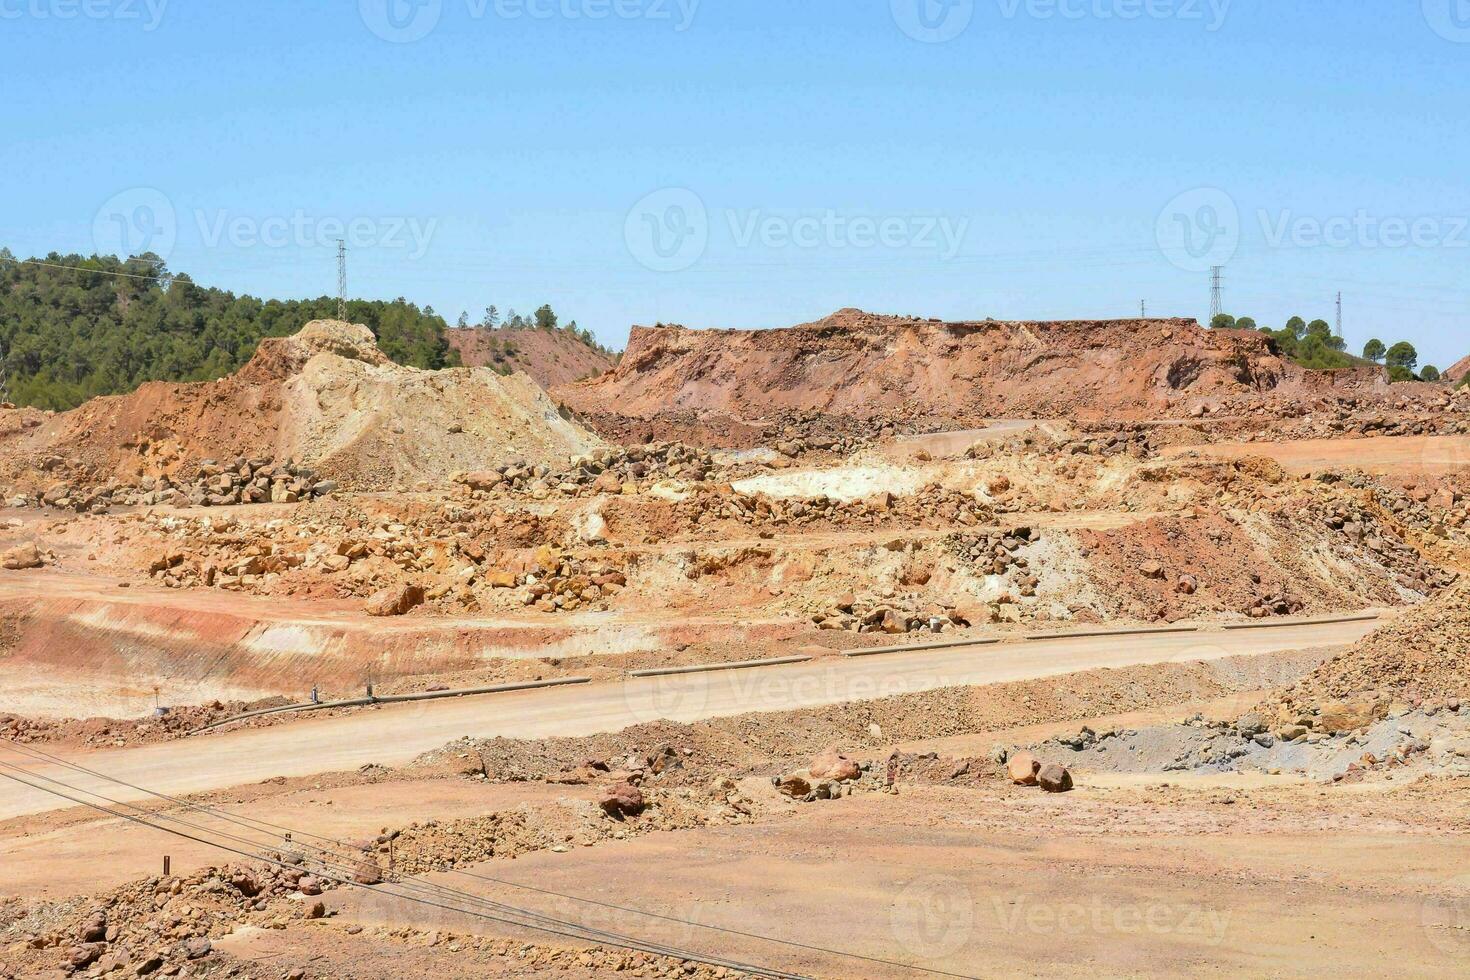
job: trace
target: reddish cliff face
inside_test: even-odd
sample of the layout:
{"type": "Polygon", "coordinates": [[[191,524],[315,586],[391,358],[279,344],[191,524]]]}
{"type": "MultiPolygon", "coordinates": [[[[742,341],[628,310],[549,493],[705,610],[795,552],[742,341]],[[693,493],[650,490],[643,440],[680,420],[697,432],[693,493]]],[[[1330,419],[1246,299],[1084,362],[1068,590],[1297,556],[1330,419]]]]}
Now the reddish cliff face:
{"type": "Polygon", "coordinates": [[[1366,376],[1338,377],[1306,371],[1279,358],[1265,336],[1251,331],[1209,331],[1186,319],[1030,322],[1004,321],[944,322],[843,310],[816,322],[780,330],[691,330],[680,327],[635,327],[620,365],[600,378],[556,388],[556,397],[580,411],[650,417],[669,411],[696,410],[753,418],[788,408],[862,417],[899,412],[989,416],[1150,418],[1185,415],[1199,405],[1258,403],[1273,391],[1289,397],[1318,396],[1340,387],[1359,395],[1379,382],[1366,376]]]}

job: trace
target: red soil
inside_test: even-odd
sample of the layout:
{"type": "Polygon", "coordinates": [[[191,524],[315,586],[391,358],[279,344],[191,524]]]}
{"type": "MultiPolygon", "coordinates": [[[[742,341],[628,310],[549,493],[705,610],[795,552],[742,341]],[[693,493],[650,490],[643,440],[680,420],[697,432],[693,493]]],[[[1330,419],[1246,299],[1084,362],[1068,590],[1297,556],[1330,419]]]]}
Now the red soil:
{"type": "Polygon", "coordinates": [[[1337,392],[1359,396],[1388,390],[1381,369],[1311,373],[1281,358],[1264,335],[1250,331],[1209,331],[1186,319],[1025,322],[980,321],[948,323],[909,317],[881,316],[847,308],[816,322],[779,330],[691,330],[681,327],[635,327],[620,365],[598,379],[557,387],[556,397],[578,410],[650,417],[673,410],[713,411],[751,419],[784,408],[863,417],[898,411],[1024,417],[1141,418],[1183,415],[1200,405],[1259,408],[1273,392],[1292,400],[1337,392]]]}

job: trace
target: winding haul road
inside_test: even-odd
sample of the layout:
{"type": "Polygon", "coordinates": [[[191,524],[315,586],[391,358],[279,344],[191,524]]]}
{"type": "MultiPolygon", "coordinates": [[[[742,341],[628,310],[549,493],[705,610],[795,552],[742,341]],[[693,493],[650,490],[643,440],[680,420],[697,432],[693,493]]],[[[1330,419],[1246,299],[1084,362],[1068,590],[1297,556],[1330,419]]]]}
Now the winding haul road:
{"type": "MultiPolygon", "coordinates": [[[[1351,644],[1376,625],[1362,620],[1243,630],[1061,638],[962,648],[927,650],[857,658],[827,658],[792,665],[658,677],[382,707],[339,717],[300,721],[133,748],[67,753],[68,760],[128,782],[172,795],[220,789],[270,778],[354,769],[368,763],[399,765],[463,736],[531,738],[593,735],[663,718],[682,723],[749,712],[789,710],[961,685],[979,685],[1054,676],[1093,669],[1207,660],[1351,644]]],[[[58,766],[26,762],[0,741],[0,760],[116,799],[133,801],[147,796],[58,766]]],[[[73,805],[49,793],[0,779],[0,820],[73,805]]]]}

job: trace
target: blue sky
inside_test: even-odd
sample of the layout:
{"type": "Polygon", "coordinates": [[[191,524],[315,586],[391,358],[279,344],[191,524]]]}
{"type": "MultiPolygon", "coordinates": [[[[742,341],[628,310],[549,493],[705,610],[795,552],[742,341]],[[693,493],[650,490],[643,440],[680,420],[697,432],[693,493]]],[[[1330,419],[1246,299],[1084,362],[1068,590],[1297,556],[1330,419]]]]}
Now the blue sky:
{"type": "Polygon", "coordinates": [[[1347,340],[1410,338],[1440,368],[1470,351],[1470,126],[1470,1],[1259,0],[382,0],[222,4],[188,0],[0,0],[1,243],[20,255],[165,245],[170,266],[209,284],[280,298],[335,291],[335,238],[349,236],[350,294],[415,299],[448,316],[548,303],[617,346],[631,323],[682,322],[691,326],[782,326],[848,306],[951,318],[1063,318],[1149,314],[1207,317],[1209,265],[1224,265],[1226,310],[1277,325],[1293,314],[1331,319],[1334,294],[1343,291],[1347,340]]]}

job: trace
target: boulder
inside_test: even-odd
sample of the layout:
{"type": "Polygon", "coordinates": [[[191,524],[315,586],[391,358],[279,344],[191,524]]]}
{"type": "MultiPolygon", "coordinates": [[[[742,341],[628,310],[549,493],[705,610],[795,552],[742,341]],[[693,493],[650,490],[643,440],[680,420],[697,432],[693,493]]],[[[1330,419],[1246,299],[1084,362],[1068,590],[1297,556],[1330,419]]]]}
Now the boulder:
{"type": "Polygon", "coordinates": [[[424,591],[421,587],[410,585],[389,586],[376,592],[366,600],[365,609],[369,615],[378,617],[402,615],[424,601],[424,591]]]}
{"type": "Polygon", "coordinates": [[[775,782],[777,790],[783,795],[797,799],[805,798],[812,790],[812,781],[808,774],[798,772],[782,777],[778,777],[775,782]]]}
{"type": "Polygon", "coordinates": [[[43,563],[39,549],[34,542],[26,542],[0,553],[0,567],[10,570],[20,570],[40,567],[43,563]]]}
{"type": "Polygon", "coordinates": [[[615,817],[635,815],[645,808],[645,799],[640,789],[628,781],[622,781],[604,788],[598,799],[598,804],[604,812],[615,817]]]}
{"type": "Polygon", "coordinates": [[[861,774],[861,769],[858,763],[840,752],[835,745],[824,750],[812,760],[809,770],[812,776],[818,779],[827,779],[842,782],[858,779],[861,774]]]}
{"type": "Polygon", "coordinates": [[[1354,698],[1329,702],[1322,704],[1317,727],[1323,731],[1330,733],[1340,733],[1365,729],[1387,714],[1387,703],[1369,696],[1361,696],[1354,698]]]}
{"type": "Polygon", "coordinates": [[[1037,774],[1041,767],[1040,762],[1028,751],[1019,751],[1009,755],[1006,762],[1007,771],[1013,783],[1020,785],[1035,785],[1037,781],[1037,774]]]}
{"type": "Polygon", "coordinates": [[[364,856],[354,866],[351,879],[358,884],[369,885],[375,885],[382,882],[382,870],[376,860],[370,856],[364,856]]]}
{"type": "Polygon", "coordinates": [[[464,473],[456,479],[468,487],[472,490],[489,491],[504,482],[505,478],[502,474],[493,470],[464,473]]]}
{"type": "Polygon", "coordinates": [[[1073,788],[1072,778],[1069,771],[1063,765],[1051,763],[1041,767],[1036,776],[1036,782],[1045,792],[1058,793],[1069,791],[1073,788]]]}

